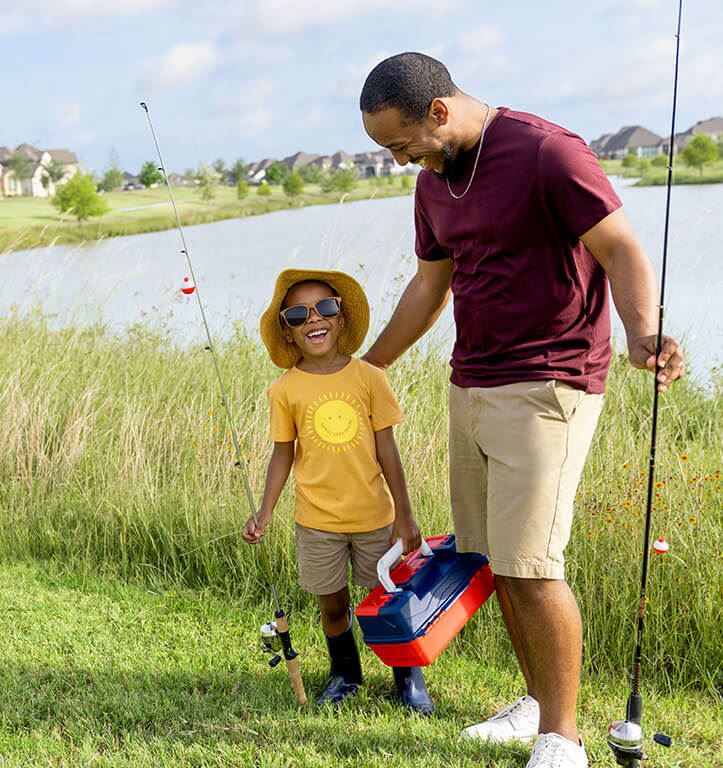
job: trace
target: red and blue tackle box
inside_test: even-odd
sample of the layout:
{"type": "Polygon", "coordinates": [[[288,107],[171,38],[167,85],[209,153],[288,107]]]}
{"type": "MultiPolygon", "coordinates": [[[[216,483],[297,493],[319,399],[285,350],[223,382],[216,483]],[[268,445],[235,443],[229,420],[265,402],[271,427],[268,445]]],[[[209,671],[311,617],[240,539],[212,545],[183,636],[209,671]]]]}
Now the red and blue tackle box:
{"type": "Polygon", "coordinates": [[[402,541],[398,541],[380,560],[377,568],[380,584],[357,606],[356,615],[366,643],[388,666],[424,666],[434,661],[494,590],[494,578],[485,555],[475,553],[457,553],[454,535],[441,535],[422,540],[422,547],[411,553],[390,573],[390,568],[402,554],[402,541]]]}

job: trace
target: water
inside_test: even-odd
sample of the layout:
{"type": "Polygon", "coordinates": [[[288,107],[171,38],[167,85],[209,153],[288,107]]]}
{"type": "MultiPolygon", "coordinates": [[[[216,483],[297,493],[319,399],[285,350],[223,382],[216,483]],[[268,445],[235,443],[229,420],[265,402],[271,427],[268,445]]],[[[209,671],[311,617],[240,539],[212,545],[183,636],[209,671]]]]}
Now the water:
{"type": "MultiPolygon", "coordinates": [[[[372,309],[373,327],[380,328],[416,266],[411,196],[329,206],[319,206],[186,228],[186,236],[213,335],[223,337],[239,322],[255,333],[259,315],[268,301],[276,274],[287,266],[342,269],[356,276],[366,287],[372,309]]],[[[118,238],[87,246],[58,246],[8,254],[0,260],[0,313],[13,306],[26,313],[39,307],[59,324],[103,321],[118,333],[137,323],[164,330],[178,343],[199,342],[201,329],[195,297],[184,297],[178,289],[187,271],[177,230],[118,238]]],[[[684,339],[690,371],[703,381],[720,362],[723,338],[720,255],[723,248],[723,185],[673,187],[670,227],[665,331],[684,339]]],[[[659,274],[662,252],[665,189],[661,187],[635,188],[615,179],[630,222],[659,274]]],[[[449,308],[438,322],[435,338],[444,350],[451,349],[453,326],[449,308]]],[[[623,340],[621,322],[614,316],[614,335],[623,340]]]]}

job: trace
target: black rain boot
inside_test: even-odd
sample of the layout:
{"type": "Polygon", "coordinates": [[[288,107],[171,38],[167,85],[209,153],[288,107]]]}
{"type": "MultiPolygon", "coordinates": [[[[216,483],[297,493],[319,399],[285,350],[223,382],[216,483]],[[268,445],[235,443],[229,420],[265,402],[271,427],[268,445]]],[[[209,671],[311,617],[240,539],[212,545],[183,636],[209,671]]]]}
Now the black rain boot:
{"type": "Polygon", "coordinates": [[[435,706],[427,690],[421,667],[393,667],[392,669],[397,690],[405,707],[422,715],[429,715],[434,712],[435,706]]]}
{"type": "Polygon", "coordinates": [[[347,697],[355,694],[362,681],[362,674],[359,654],[351,626],[340,636],[332,637],[326,636],[327,644],[331,661],[330,678],[325,689],[316,700],[316,704],[320,706],[326,703],[339,704],[347,697]]]}

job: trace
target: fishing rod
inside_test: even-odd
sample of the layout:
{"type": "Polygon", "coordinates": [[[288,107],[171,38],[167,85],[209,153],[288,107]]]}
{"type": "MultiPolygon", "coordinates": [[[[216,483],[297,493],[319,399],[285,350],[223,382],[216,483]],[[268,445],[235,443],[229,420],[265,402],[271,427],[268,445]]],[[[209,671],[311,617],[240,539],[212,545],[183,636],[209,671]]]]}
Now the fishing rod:
{"type": "MultiPolygon", "coordinates": [[[[660,296],[653,385],[654,390],[652,416],[651,439],[641,579],[637,625],[637,636],[633,662],[631,691],[627,700],[625,720],[613,722],[609,727],[607,741],[618,764],[627,768],[638,768],[647,757],[643,750],[642,713],[643,702],[640,691],[642,650],[650,544],[650,536],[655,467],[659,392],[657,378],[657,362],[661,353],[662,345],[666,272],[675,133],[682,7],[683,1],[679,0],[678,9],[671,128],[668,153],[666,208],[665,214],[660,296]]],[[[654,733],[653,740],[666,748],[672,743],[670,737],[661,733],[654,733]]],[[[661,537],[652,546],[657,553],[667,552],[667,543],[661,537]]]]}
{"type": "MultiPolygon", "coordinates": [[[[145,112],[159,161],[158,169],[161,173],[168,192],[183,247],[181,253],[185,256],[190,276],[185,278],[181,289],[184,294],[189,295],[195,293],[207,340],[205,348],[210,354],[221,394],[221,400],[230,430],[235,456],[235,466],[240,472],[245,493],[254,523],[258,526],[257,510],[248,478],[247,466],[230,409],[225,387],[193,267],[189,250],[160,148],[147,103],[140,101],[140,105],[145,112]]],[[[281,606],[264,542],[259,542],[255,550],[260,568],[270,588],[275,608],[274,620],[261,626],[261,636],[264,652],[272,655],[269,664],[273,669],[281,660],[281,653],[285,661],[291,684],[299,706],[306,706],[307,699],[298,664],[298,655],[292,645],[288,623],[288,618],[281,606]]]]}

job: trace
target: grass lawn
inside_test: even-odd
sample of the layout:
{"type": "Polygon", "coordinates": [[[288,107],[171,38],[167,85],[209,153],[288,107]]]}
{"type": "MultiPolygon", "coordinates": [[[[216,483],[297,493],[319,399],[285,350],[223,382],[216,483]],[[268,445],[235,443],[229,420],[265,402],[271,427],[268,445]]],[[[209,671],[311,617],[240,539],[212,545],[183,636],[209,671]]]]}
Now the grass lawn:
{"type": "MultiPolygon", "coordinates": [[[[641,165],[624,168],[622,160],[605,160],[601,161],[603,168],[608,175],[629,178],[640,178],[635,186],[660,186],[667,183],[667,166],[653,166],[648,159],[644,159],[641,165]]],[[[697,169],[686,166],[681,159],[676,157],[674,163],[673,184],[706,184],[723,182],[723,158],[716,163],[704,167],[702,175],[697,169]]]]}
{"type": "MultiPolygon", "coordinates": [[[[370,651],[363,654],[366,684],[358,697],[339,711],[297,711],[283,666],[270,671],[260,650],[259,627],[271,618],[269,599],[251,548],[239,539],[247,513],[211,366],[203,351],[175,348],[162,337],[139,327],[120,338],[99,327],[52,330],[42,317],[0,317],[0,737],[0,768],[27,766],[193,766],[379,768],[524,767],[529,749],[459,742],[460,728],[481,719],[518,695],[522,685],[493,598],[428,671],[429,686],[438,704],[438,714],[427,720],[405,717],[395,702],[390,674],[370,651]]],[[[651,768],[716,768],[723,765],[722,642],[721,495],[723,380],[714,374],[709,391],[685,378],[661,399],[652,536],[666,535],[671,552],[650,562],[643,670],[644,732],[667,731],[675,740],[671,750],[651,746],[651,768]]],[[[650,431],[651,379],[616,356],[610,373],[606,403],[578,493],[566,573],[584,618],[584,669],[579,721],[593,765],[614,765],[603,738],[608,724],[623,713],[634,640],[650,431]]],[[[426,536],[450,531],[446,400],[449,374],[445,359],[412,351],[390,369],[389,378],[407,417],[397,436],[415,514],[426,536]]],[[[258,344],[240,334],[217,348],[256,498],[260,495],[269,450],[265,388],[278,373],[258,344]]],[[[291,609],[292,632],[310,698],[323,686],[328,664],[314,601],[296,586],[290,489],[286,488],[266,537],[283,606],[291,609]]]]}
{"type": "MultiPolygon", "coordinates": [[[[80,225],[69,215],[60,215],[48,198],[0,198],[0,251],[34,247],[55,243],[78,242],[108,237],[168,229],[176,225],[167,191],[163,186],[154,189],[107,193],[103,196],[111,209],[105,214],[80,225]]],[[[319,185],[308,184],[298,198],[293,199],[286,196],[280,187],[272,187],[272,195],[268,197],[257,196],[257,187],[250,187],[248,198],[238,200],[235,188],[224,186],[218,187],[213,201],[206,203],[201,200],[197,191],[190,188],[174,188],[173,192],[183,225],[187,225],[259,214],[291,207],[337,203],[343,198],[337,193],[323,193],[319,185]]],[[[348,201],[410,194],[414,188],[402,188],[400,176],[389,183],[374,184],[369,180],[360,181],[355,189],[343,196],[348,201]]]]}
{"type": "MultiPolygon", "coordinates": [[[[370,767],[524,766],[530,750],[524,746],[494,747],[458,740],[461,728],[484,717],[518,693],[521,685],[510,654],[490,662],[484,646],[457,639],[426,673],[438,709],[429,719],[405,716],[395,701],[390,673],[369,650],[362,653],[366,681],[359,695],[338,711],[313,707],[298,711],[283,666],[270,671],[260,650],[258,627],[271,617],[270,607],[240,604],[206,591],[152,589],[126,585],[118,581],[63,572],[55,565],[0,563],[0,665],[0,764],[5,768],[85,766],[239,766],[370,767]]],[[[645,689],[644,727],[648,740],[657,729],[674,737],[669,751],[651,744],[651,768],[713,768],[723,763],[720,735],[723,725],[720,702],[691,688],[674,692],[645,689]]],[[[607,723],[620,715],[627,694],[622,671],[618,677],[586,677],[580,696],[580,724],[592,765],[614,765],[604,740],[607,723]]],[[[324,685],[327,663],[315,611],[308,609],[291,616],[292,630],[309,698],[324,685]]],[[[495,611],[489,610],[471,622],[497,621],[495,611]]]]}

